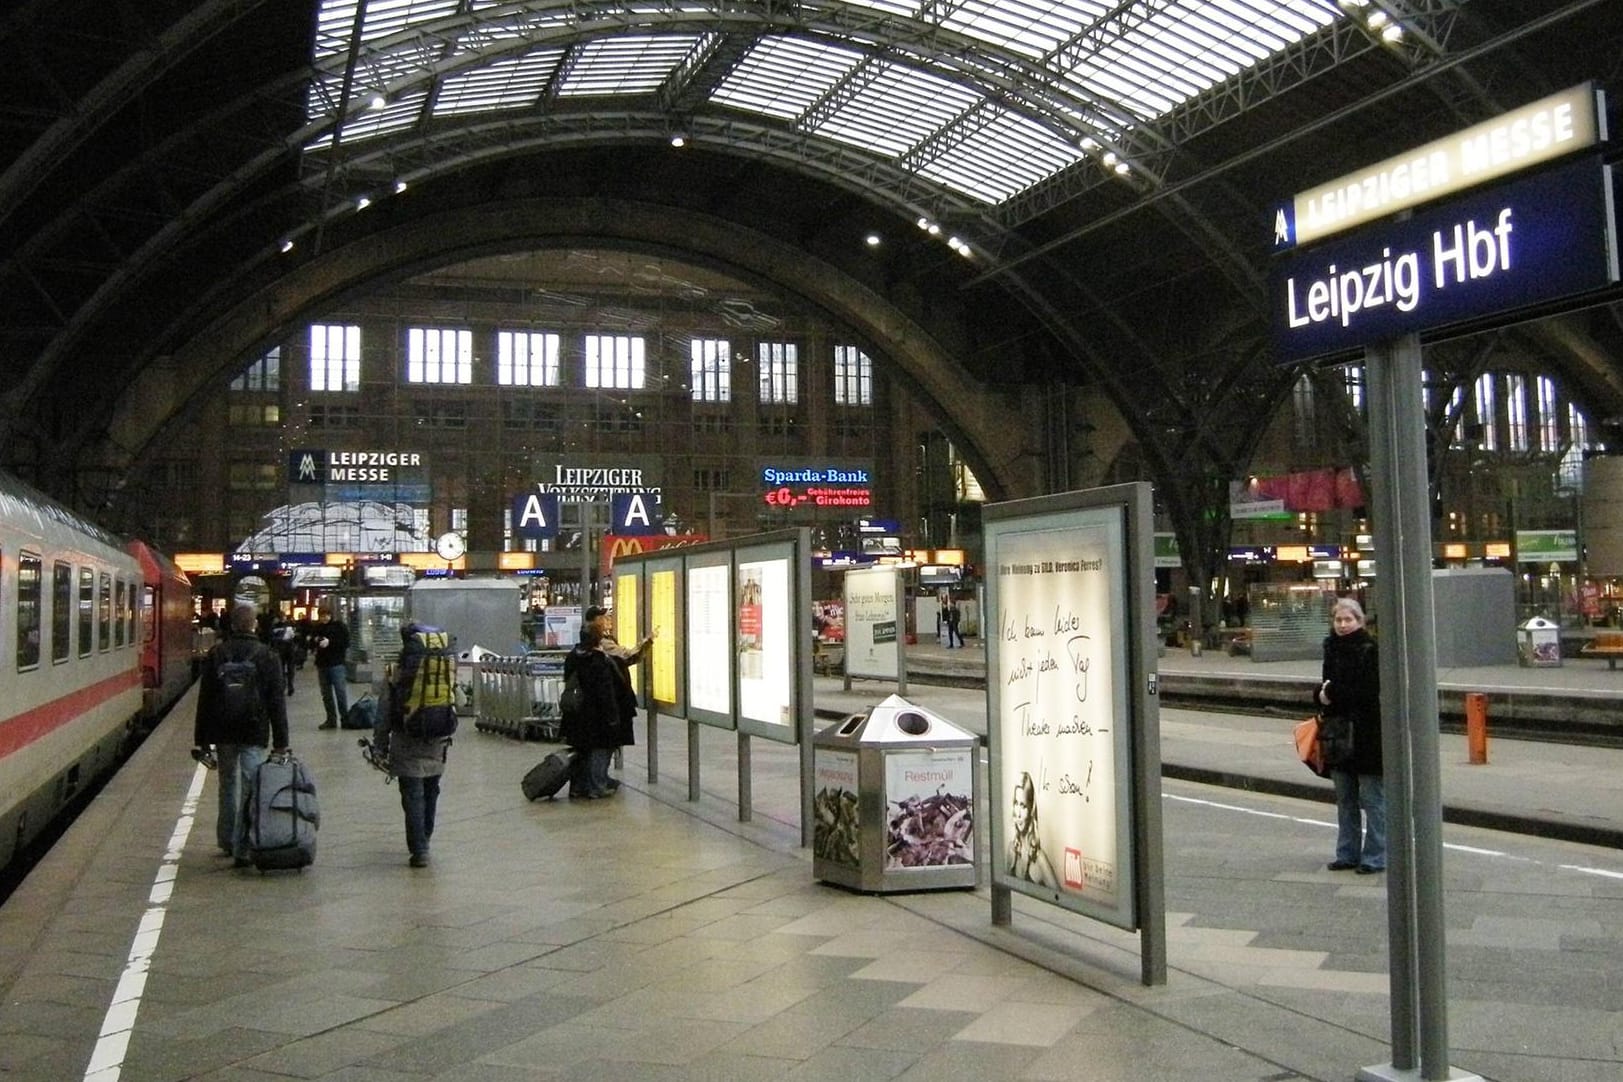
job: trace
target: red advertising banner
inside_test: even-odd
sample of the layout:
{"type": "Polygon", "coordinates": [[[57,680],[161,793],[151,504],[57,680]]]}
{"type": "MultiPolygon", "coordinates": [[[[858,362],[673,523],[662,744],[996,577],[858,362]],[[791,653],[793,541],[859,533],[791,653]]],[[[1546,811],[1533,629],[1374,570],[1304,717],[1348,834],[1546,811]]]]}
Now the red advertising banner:
{"type": "Polygon", "coordinates": [[[604,535],[600,547],[600,575],[605,576],[609,575],[615,560],[620,556],[639,555],[670,547],[688,546],[703,543],[709,540],[708,535],[690,534],[636,536],[604,535]]]}

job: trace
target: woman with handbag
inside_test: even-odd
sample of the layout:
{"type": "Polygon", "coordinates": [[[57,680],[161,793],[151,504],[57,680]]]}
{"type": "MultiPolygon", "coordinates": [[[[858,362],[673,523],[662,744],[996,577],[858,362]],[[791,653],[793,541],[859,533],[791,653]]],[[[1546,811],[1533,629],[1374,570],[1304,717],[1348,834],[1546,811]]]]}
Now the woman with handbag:
{"type": "Polygon", "coordinates": [[[1365,615],[1357,600],[1339,597],[1331,609],[1332,633],[1324,640],[1321,683],[1315,691],[1315,701],[1321,708],[1320,740],[1336,791],[1338,834],[1334,858],[1327,866],[1333,871],[1354,869],[1361,876],[1386,870],[1386,834],[1378,662],[1375,643],[1365,626],[1365,615]]]}

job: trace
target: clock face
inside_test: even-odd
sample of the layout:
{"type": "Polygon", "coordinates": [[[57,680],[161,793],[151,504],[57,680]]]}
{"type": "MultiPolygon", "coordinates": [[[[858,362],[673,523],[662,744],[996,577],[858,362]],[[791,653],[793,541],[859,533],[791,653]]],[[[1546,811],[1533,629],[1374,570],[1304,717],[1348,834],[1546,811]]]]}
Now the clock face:
{"type": "Polygon", "coordinates": [[[439,537],[436,541],[436,551],[441,558],[449,561],[457,559],[462,556],[465,550],[464,542],[460,535],[454,532],[447,532],[439,537]]]}

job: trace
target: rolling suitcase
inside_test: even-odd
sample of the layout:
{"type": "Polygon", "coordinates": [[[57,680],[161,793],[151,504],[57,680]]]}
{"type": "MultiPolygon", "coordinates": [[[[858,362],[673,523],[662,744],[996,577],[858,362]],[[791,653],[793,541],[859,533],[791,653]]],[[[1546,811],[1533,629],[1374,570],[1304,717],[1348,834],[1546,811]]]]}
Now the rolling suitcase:
{"type": "Polygon", "coordinates": [[[525,797],[531,801],[542,798],[551,799],[568,781],[572,772],[576,753],[568,748],[548,755],[522,778],[521,786],[525,797]]]}
{"type": "Polygon", "coordinates": [[[303,763],[291,755],[271,757],[261,764],[248,786],[246,805],[248,817],[247,839],[250,859],[259,870],[300,869],[312,863],[315,857],[319,810],[314,780],[303,763]]]}

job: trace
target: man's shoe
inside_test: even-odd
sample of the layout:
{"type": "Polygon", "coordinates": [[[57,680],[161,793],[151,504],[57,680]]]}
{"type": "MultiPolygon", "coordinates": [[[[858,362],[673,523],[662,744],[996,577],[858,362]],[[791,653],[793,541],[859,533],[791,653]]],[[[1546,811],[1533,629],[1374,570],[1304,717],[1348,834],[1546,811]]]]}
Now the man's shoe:
{"type": "Polygon", "coordinates": [[[425,853],[420,854],[412,854],[409,859],[409,866],[415,868],[426,868],[429,864],[429,856],[425,853]]]}
{"type": "Polygon", "coordinates": [[[328,721],[318,725],[318,730],[330,730],[335,729],[338,727],[336,722],[328,721]]]}
{"type": "Polygon", "coordinates": [[[1384,867],[1377,867],[1365,864],[1359,864],[1356,869],[1356,874],[1361,875],[1368,875],[1384,872],[1384,867]]]}
{"type": "Polygon", "coordinates": [[[1333,871],[1351,870],[1359,867],[1357,863],[1337,860],[1327,864],[1327,869],[1333,871]]]}

